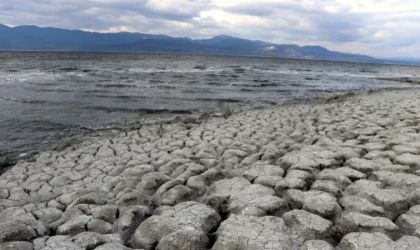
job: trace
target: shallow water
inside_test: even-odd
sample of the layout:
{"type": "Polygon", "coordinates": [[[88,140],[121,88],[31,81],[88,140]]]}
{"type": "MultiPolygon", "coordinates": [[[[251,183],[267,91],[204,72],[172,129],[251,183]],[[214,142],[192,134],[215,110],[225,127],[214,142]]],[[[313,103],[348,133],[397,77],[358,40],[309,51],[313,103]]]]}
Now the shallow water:
{"type": "Polygon", "coordinates": [[[160,54],[122,53],[16,52],[0,52],[0,155],[5,152],[36,149],[55,142],[66,136],[70,131],[80,128],[96,129],[119,126],[136,121],[150,114],[170,112],[177,113],[186,113],[202,110],[224,108],[236,105],[257,105],[263,101],[268,100],[279,102],[294,99],[312,98],[328,92],[363,90],[379,88],[410,86],[394,82],[377,80],[376,77],[414,77],[419,75],[419,67],[357,63],[246,57],[160,54]]]}

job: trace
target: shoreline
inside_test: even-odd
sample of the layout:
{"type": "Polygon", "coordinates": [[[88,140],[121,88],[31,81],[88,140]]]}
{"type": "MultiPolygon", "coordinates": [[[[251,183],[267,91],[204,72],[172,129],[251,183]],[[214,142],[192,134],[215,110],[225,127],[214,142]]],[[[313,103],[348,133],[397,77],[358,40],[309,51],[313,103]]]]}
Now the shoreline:
{"type": "MultiPolygon", "coordinates": [[[[213,117],[225,116],[229,114],[276,106],[283,106],[300,104],[305,103],[324,103],[332,101],[342,101],[351,96],[358,95],[368,92],[371,93],[376,92],[407,89],[407,87],[399,88],[385,88],[370,90],[335,92],[326,93],[313,98],[303,99],[292,99],[281,102],[263,101],[259,101],[258,104],[250,103],[244,103],[233,105],[228,105],[225,107],[214,108],[205,110],[192,110],[191,113],[183,114],[178,114],[170,112],[164,112],[161,114],[153,114],[147,115],[138,121],[133,122],[116,127],[93,129],[82,127],[73,130],[66,136],[48,146],[39,147],[29,150],[17,150],[0,153],[0,176],[10,169],[20,161],[24,161],[33,162],[36,157],[43,152],[49,152],[60,151],[68,147],[76,146],[86,140],[97,139],[116,135],[125,132],[129,132],[143,125],[170,124],[176,122],[194,120],[202,122],[204,120],[213,117]]],[[[386,79],[392,81],[398,81],[398,78],[386,79]]],[[[404,77],[400,82],[407,82],[404,77]]]]}
{"type": "Polygon", "coordinates": [[[414,249],[420,244],[417,232],[420,228],[420,145],[420,87],[409,89],[380,89],[354,93],[329,94],[312,100],[300,100],[243,110],[180,116],[135,124],[125,131],[111,136],[89,138],[56,151],[43,151],[31,162],[20,161],[0,177],[0,244],[26,245],[36,249],[56,249],[60,248],[105,250],[110,249],[198,249],[231,250],[276,249],[280,246],[287,249],[342,250],[379,249],[383,250],[414,249]]]}

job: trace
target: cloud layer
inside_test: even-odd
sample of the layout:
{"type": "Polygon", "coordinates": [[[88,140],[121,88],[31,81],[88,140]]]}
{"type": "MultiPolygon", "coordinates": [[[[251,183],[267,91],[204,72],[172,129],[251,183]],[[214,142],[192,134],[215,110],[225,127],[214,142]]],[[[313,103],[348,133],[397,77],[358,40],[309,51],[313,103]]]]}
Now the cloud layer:
{"type": "Polygon", "coordinates": [[[415,0],[257,0],[101,0],[3,0],[0,3],[0,20],[5,24],[14,26],[28,24],[106,32],[126,31],[185,36],[196,38],[206,38],[221,34],[226,34],[245,38],[272,42],[304,45],[311,44],[322,45],[334,50],[367,54],[379,57],[420,57],[420,2],[415,0]]]}

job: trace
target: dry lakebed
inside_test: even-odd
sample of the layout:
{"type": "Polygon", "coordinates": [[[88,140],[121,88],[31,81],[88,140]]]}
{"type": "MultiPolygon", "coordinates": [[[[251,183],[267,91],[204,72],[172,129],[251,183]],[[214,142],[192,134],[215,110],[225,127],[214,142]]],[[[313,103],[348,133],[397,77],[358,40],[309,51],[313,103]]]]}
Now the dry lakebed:
{"type": "Polygon", "coordinates": [[[42,152],[32,161],[21,161],[0,177],[0,250],[123,250],[127,249],[188,250],[214,249],[239,250],[414,250],[420,248],[420,89],[404,89],[361,93],[343,98],[292,103],[204,118],[184,117],[171,122],[139,125],[136,129],[110,137],[87,140],[59,151],[42,152]]]}

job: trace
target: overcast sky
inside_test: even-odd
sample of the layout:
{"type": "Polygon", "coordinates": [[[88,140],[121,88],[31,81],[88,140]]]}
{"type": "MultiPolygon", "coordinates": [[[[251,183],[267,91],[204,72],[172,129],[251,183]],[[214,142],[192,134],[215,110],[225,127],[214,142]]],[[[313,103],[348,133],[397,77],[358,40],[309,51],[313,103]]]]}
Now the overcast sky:
{"type": "Polygon", "coordinates": [[[196,38],[207,38],[217,35],[223,34],[278,43],[290,43],[302,45],[321,45],[333,50],[373,55],[379,57],[420,57],[420,0],[87,0],[86,0],[0,0],[0,23],[12,26],[28,24],[105,32],[130,31],[196,38]]]}

